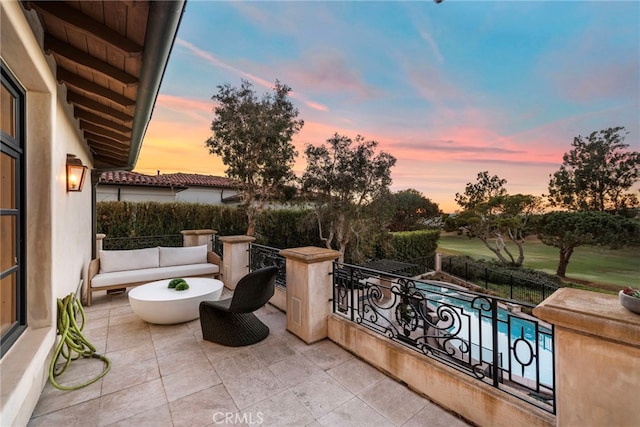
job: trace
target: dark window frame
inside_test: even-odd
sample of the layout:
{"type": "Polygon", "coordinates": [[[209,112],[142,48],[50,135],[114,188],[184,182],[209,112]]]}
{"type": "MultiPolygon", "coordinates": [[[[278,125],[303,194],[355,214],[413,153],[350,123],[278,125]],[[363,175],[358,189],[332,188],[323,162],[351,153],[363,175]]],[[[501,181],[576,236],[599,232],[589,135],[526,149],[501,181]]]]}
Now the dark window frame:
{"type": "Polygon", "coordinates": [[[0,151],[15,159],[15,198],[16,209],[0,209],[0,215],[16,216],[16,248],[17,264],[9,269],[0,272],[0,277],[4,278],[11,274],[16,274],[15,284],[16,288],[16,321],[0,338],[0,357],[2,357],[17,340],[26,329],[27,325],[26,280],[26,252],[25,248],[26,236],[26,169],[25,165],[26,159],[26,143],[25,132],[26,108],[25,104],[26,92],[15,77],[6,66],[4,62],[0,60],[0,69],[2,80],[2,84],[16,99],[15,120],[15,138],[0,131],[0,151]]]}

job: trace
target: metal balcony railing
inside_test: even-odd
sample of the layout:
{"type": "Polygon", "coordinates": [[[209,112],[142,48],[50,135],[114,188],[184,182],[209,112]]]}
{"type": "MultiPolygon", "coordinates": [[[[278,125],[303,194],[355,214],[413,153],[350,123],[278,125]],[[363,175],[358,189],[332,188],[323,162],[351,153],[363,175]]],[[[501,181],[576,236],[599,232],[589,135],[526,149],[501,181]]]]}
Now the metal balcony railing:
{"type": "Polygon", "coordinates": [[[405,346],[412,349],[552,413],[555,413],[554,350],[554,331],[552,325],[545,324],[534,317],[521,312],[519,308],[533,306],[475,292],[445,282],[422,280],[352,265],[335,262],[333,268],[333,312],[405,346]]]}
{"type": "Polygon", "coordinates": [[[268,266],[274,265],[279,268],[277,277],[276,278],[276,285],[281,287],[286,288],[286,259],[279,255],[280,249],[259,244],[251,243],[249,250],[249,270],[251,271],[268,266]]]}

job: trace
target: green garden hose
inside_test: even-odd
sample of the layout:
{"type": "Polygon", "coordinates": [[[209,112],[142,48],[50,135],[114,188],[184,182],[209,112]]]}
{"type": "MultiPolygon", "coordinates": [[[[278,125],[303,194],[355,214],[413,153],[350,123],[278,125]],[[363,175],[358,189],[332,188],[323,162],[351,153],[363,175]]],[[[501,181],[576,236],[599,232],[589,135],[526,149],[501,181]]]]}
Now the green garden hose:
{"type": "Polygon", "coordinates": [[[96,349],[86,338],[82,333],[85,323],[85,313],[79,300],[78,300],[73,292],[62,300],[57,298],[57,334],[61,336],[60,340],[57,345],[49,369],[49,381],[56,388],[62,390],[76,390],[89,385],[97,381],[105,375],[110,369],[111,363],[105,356],[96,353],[96,349]],[[104,362],[105,366],[104,370],[96,377],[84,383],[71,386],[60,385],[55,378],[62,374],[70,364],[72,360],[76,360],[81,357],[98,359],[104,362]],[[58,361],[61,356],[67,360],[57,369],[58,361]],[[76,318],[79,313],[82,324],[78,325],[76,318]]]}

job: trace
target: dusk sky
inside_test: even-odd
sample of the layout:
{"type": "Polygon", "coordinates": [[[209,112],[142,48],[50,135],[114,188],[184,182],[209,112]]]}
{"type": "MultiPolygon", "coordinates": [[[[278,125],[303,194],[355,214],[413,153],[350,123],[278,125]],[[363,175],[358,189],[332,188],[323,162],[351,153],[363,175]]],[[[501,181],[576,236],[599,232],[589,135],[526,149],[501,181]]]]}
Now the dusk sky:
{"type": "Polygon", "coordinates": [[[483,170],[506,179],[508,193],[546,194],[550,174],[557,170],[574,137],[613,126],[624,126],[628,132],[626,141],[633,150],[640,150],[640,2],[634,1],[491,1],[487,2],[444,0],[440,5],[428,0],[407,2],[226,2],[189,0],[135,170],[147,174],[179,172],[224,176],[225,165],[203,145],[210,134],[216,86],[228,83],[239,87],[242,78],[250,81],[259,95],[271,90],[276,78],[293,88],[291,98],[306,125],[294,139],[299,154],[295,169],[298,175],[305,169],[304,145],[321,145],[336,132],[353,138],[359,134],[379,142],[379,149],[397,157],[391,190],[417,189],[448,213],[458,209],[453,198],[483,170]]]}

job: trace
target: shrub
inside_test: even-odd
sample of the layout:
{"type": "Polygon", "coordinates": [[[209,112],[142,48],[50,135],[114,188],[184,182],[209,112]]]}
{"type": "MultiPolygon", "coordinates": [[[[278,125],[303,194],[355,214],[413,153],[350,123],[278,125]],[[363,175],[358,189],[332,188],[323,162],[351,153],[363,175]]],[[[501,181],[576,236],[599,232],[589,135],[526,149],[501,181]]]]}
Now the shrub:
{"type": "Polygon", "coordinates": [[[475,260],[467,256],[456,256],[443,259],[442,269],[447,272],[454,275],[479,284],[489,283],[501,285],[517,285],[527,287],[538,287],[541,285],[551,288],[558,288],[560,285],[559,278],[537,270],[519,267],[505,266],[494,261],[479,260],[475,260]]]}
{"type": "Polygon", "coordinates": [[[311,210],[289,209],[269,209],[262,212],[256,222],[256,242],[262,244],[278,248],[289,248],[305,246],[325,246],[319,237],[319,233],[317,223],[309,220],[311,210]]]}
{"type": "MultiPolygon", "coordinates": [[[[98,202],[97,207],[97,232],[106,234],[107,238],[174,235],[189,229],[215,229],[220,236],[230,235],[243,235],[247,228],[246,214],[242,208],[214,205],[190,203],[126,202],[98,202]]],[[[257,219],[256,230],[256,243],[282,248],[316,245],[323,246],[320,240],[316,222],[306,220],[311,211],[296,209],[268,209],[257,219]]]]}
{"type": "MultiPolygon", "coordinates": [[[[97,232],[106,234],[107,238],[176,235],[182,230],[197,229],[215,229],[220,236],[245,234],[247,227],[246,215],[243,209],[235,207],[191,203],[125,202],[98,202],[97,207],[97,232]]],[[[320,239],[317,222],[313,220],[312,211],[303,209],[266,209],[256,220],[256,243],[279,248],[288,248],[306,246],[326,246],[320,239]]],[[[375,236],[364,236],[370,240],[359,242],[359,248],[370,259],[390,258],[425,265],[432,262],[440,232],[436,230],[420,230],[416,231],[389,233],[381,233],[375,236]]]]}
{"type": "Polygon", "coordinates": [[[241,209],[225,206],[189,203],[127,202],[100,202],[96,204],[97,218],[97,232],[106,234],[108,238],[121,237],[150,236],[178,234],[183,230],[190,229],[215,229],[222,235],[232,235],[245,233],[246,227],[246,216],[241,209]]]}
{"type": "Polygon", "coordinates": [[[391,258],[399,260],[408,261],[428,257],[433,257],[437,247],[437,243],[441,233],[437,230],[419,230],[415,231],[408,231],[391,233],[392,238],[391,243],[391,258]]]}

